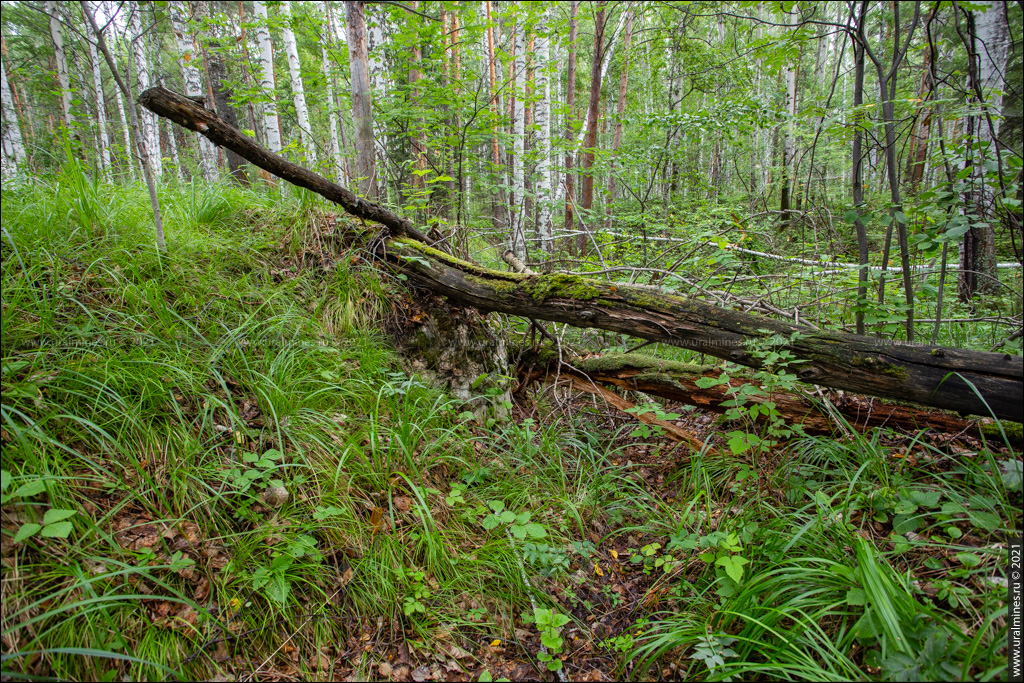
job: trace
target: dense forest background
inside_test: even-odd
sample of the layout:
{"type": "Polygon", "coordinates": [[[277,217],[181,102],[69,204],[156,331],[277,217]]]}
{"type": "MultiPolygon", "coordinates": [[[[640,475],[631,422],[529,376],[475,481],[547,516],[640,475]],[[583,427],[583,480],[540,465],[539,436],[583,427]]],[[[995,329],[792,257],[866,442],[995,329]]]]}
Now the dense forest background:
{"type": "MultiPolygon", "coordinates": [[[[857,333],[874,349],[918,344],[934,357],[1020,362],[1024,313],[1024,81],[1021,2],[487,2],[412,0],[401,2],[4,2],[2,6],[2,223],[3,675],[15,678],[381,678],[399,680],[662,677],[917,680],[995,680],[1007,674],[1006,542],[1021,533],[1020,429],[999,408],[964,416],[872,398],[802,374],[797,346],[810,334],[857,333]],[[690,299],[793,327],[753,329],[747,355],[730,356],[612,327],[542,315],[545,299],[592,300],[600,287],[690,299]],[[138,97],[158,86],[185,95],[264,148],[402,217],[439,252],[404,255],[388,233],[141,105],[138,97]],[[528,273],[538,314],[479,316],[425,291],[423,273],[443,251],[460,267],[528,273]]],[[[1012,403],[964,380],[969,401],[1012,403]]],[[[905,372],[856,363],[891,383],[907,382],[905,372]]]]}

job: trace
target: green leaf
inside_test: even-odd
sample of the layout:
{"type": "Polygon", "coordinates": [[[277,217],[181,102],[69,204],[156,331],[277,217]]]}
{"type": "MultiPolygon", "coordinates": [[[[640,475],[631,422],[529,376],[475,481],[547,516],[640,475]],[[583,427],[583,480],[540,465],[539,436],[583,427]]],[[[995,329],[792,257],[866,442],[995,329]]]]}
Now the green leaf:
{"type": "Polygon", "coordinates": [[[13,494],[16,497],[31,497],[37,495],[45,490],[45,481],[38,479],[26,483],[19,487],[13,494]]]}
{"type": "Polygon", "coordinates": [[[730,578],[737,582],[741,581],[744,571],[744,565],[750,562],[746,558],[736,555],[722,556],[717,559],[715,564],[722,567],[730,578]]]}
{"type": "Polygon", "coordinates": [[[40,535],[49,538],[67,538],[73,530],[73,526],[71,522],[59,522],[59,523],[47,525],[42,530],[40,535]]]}
{"type": "Polygon", "coordinates": [[[982,558],[975,554],[967,552],[961,552],[956,555],[957,560],[967,568],[973,568],[979,566],[982,562],[982,558]]]}
{"type": "Polygon", "coordinates": [[[0,492],[6,492],[12,482],[13,477],[9,471],[5,470],[0,470],[0,492]]]}
{"type": "Polygon", "coordinates": [[[505,510],[505,511],[501,513],[499,517],[501,521],[506,524],[509,524],[515,521],[516,517],[515,513],[509,510],[505,510]]]}
{"type": "Polygon", "coordinates": [[[524,526],[526,531],[532,538],[542,538],[546,537],[546,531],[542,525],[535,523],[530,523],[524,526]]]}
{"type": "Polygon", "coordinates": [[[69,518],[78,513],[74,510],[58,509],[50,509],[44,514],[43,524],[47,525],[59,522],[69,518]]]}
{"type": "Polygon", "coordinates": [[[19,543],[27,539],[35,534],[42,529],[42,525],[34,523],[26,523],[20,527],[13,540],[15,543],[19,543]]]}
{"type": "Polygon", "coordinates": [[[850,606],[865,606],[867,598],[864,588],[853,588],[848,591],[846,597],[846,603],[850,606]]]}

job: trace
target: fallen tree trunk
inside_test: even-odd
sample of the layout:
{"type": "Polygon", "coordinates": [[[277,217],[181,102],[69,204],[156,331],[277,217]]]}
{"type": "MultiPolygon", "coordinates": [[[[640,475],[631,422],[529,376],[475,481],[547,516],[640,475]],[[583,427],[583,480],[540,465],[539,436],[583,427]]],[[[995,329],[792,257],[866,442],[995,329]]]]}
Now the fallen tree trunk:
{"type": "Polygon", "coordinates": [[[493,271],[465,262],[425,245],[426,237],[414,230],[410,222],[293,163],[271,153],[192,100],[160,87],[145,91],[138,100],[146,108],[235,151],[259,167],[334,201],[354,216],[384,224],[392,237],[385,242],[387,257],[416,283],[462,306],[618,332],[689,349],[751,367],[761,367],[763,355],[752,347],[777,339],[774,351],[787,350],[802,365],[795,366],[800,381],[871,395],[909,401],[968,414],[993,415],[1002,419],[1019,420],[1024,397],[1024,367],[1019,356],[908,344],[843,333],[820,331],[713,306],[688,296],[662,293],[627,284],[601,282],[567,274],[547,275],[493,271]]]}
{"type": "MultiPolygon", "coordinates": [[[[607,354],[603,356],[561,362],[552,355],[527,356],[521,360],[519,378],[522,383],[549,380],[559,376],[568,376],[580,381],[607,385],[638,392],[720,413],[726,412],[730,406],[724,404],[732,398],[724,384],[703,388],[696,384],[703,377],[719,378],[720,371],[714,368],[697,366],[638,354],[607,354]]],[[[908,432],[931,430],[946,434],[963,434],[978,438],[1000,438],[999,430],[992,425],[984,425],[941,411],[925,410],[848,394],[831,398],[832,406],[851,428],[862,432],[885,427],[908,432]]],[[[824,407],[805,397],[790,392],[774,392],[770,395],[747,395],[750,403],[761,403],[770,399],[787,422],[802,425],[806,432],[814,434],[832,434],[838,424],[824,407]]],[[[1007,438],[1014,446],[1022,443],[1019,431],[1007,429],[1007,438]]],[[[739,387],[750,381],[746,376],[731,376],[731,387],[739,387]]]]}

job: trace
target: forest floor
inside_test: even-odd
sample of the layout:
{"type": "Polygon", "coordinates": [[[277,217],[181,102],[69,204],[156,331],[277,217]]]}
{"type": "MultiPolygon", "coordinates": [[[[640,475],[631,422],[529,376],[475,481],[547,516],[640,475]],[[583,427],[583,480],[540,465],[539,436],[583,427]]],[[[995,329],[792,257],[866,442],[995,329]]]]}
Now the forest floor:
{"type": "Polygon", "coordinates": [[[165,189],[169,253],[159,257],[149,246],[143,197],[52,184],[4,186],[2,260],[2,609],[3,679],[425,680],[559,679],[602,681],[623,679],[988,680],[1006,676],[1006,542],[1021,533],[1021,454],[959,435],[878,433],[832,438],[799,437],[758,455],[723,454],[720,417],[665,404],[671,419],[718,449],[700,453],[672,444],[592,397],[533,387],[504,419],[474,415],[416,375],[380,329],[417,316],[401,284],[337,241],[335,218],[302,192],[287,201],[230,187],[165,189]]]}

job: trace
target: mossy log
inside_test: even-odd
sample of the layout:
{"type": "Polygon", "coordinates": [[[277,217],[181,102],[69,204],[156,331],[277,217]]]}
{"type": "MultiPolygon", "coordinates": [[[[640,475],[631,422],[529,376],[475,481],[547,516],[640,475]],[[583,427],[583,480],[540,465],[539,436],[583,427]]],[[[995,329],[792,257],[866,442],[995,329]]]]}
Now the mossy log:
{"type": "Polygon", "coordinates": [[[442,294],[459,305],[616,332],[685,348],[754,368],[762,367],[762,355],[751,348],[774,337],[786,340],[773,350],[787,349],[799,363],[793,366],[800,381],[868,395],[905,401],[970,414],[1019,421],[1024,400],[1024,366],[1018,356],[905,343],[843,333],[816,330],[714,306],[691,297],[618,283],[603,282],[567,274],[522,274],[490,270],[460,260],[406,237],[388,241],[389,252],[415,283],[442,294]]]}
{"type": "MultiPolygon", "coordinates": [[[[704,388],[699,387],[696,382],[704,377],[719,378],[720,369],[669,361],[639,354],[623,354],[619,353],[574,360],[563,364],[553,355],[527,355],[520,361],[519,378],[521,383],[540,381],[563,375],[638,392],[720,413],[727,411],[730,398],[725,384],[704,388]]],[[[921,409],[849,394],[832,398],[832,406],[851,428],[862,431],[886,427],[909,432],[932,430],[946,434],[965,434],[978,438],[999,438],[999,434],[974,421],[966,420],[947,412],[921,409]]],[[[837,423],[822,405],[792,392],[774,392],[769,396],[746,396],[754,404],[770,399],[787,422],[801,424],[809,434],[830,434],[837,430],[837,423]]],[[[1013,445],[1019,445],[1021,441],[1019,425],[1006,424],[1007,437],[1013,445]]],[[[729,384],[737,388],[750,381],[750,376],[731,376],[729,384]]]]}
{"type": "Polygon", "coordinates": [[[385,243],[387,257],[416,283],[462,306],[611,331],[694,350],[756,369],[763,361],[751,346],[777,335],[787,340],[783,345],[801,364],[796,368],[801,381],[874,396],[904,400],[963,413],[1019,420],[1024,399],[1024,365],[1013,355],[901,343],[850,334],[815,330],[722,308],[682,295],[662,293],[651,288],[592,280],[570,274],[534,274],[493,271],[459,260],[426,245],[427,238],[414,229],[410,221],[272,153],[194,101],[163,88],[151,88],[138,98],[143,106],[232,150],[261,168],[334,201],[354,216],[382,224],[391,237],[385,243]]]}

